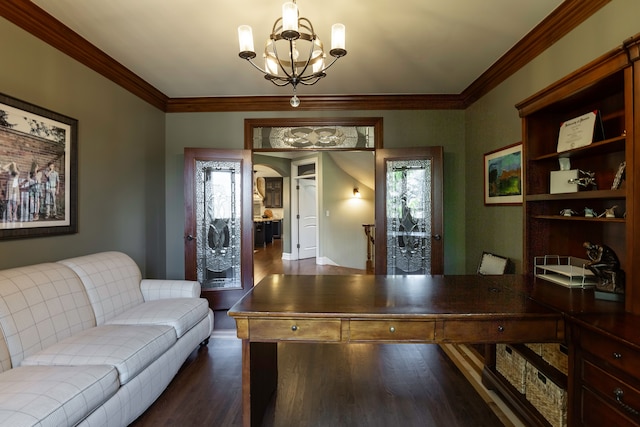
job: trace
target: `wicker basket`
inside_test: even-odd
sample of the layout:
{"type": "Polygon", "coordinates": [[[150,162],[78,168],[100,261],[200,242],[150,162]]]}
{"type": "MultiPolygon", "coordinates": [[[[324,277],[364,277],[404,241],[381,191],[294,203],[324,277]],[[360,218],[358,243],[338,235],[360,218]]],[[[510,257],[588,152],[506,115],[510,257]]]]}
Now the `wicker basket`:
{"type": "Polygon", "coordinates": [[[566,375],[568,375],[568,356],[566,346],[561,344],[553,343],[548,344],[542,344],[542,358],[546,361],[552,366],[556,368],[560,371],[566,375]]]}
{"type": "Polygon", "coordinates": [[[524,345],[536,353],[537,355],[542,356],[542,348],[543,344],[539,343],[529,343],[524,345]]]}
{"type": "Polygon", "coordinates": [[[496,344],[496,370],[510,382],[520,393],[525,394],[525,367],[527,363],[525,359],[516,351],[508,345],[502,344],[496,344]]]}
{"type": "Polygon", "coordinates": [[[553,427],[565,427],[567,424],[567,402],[566,391],[554,383],[536,369],[533,365],[527,364],[526,369],[526,398],[545,418],[553,427]]]}

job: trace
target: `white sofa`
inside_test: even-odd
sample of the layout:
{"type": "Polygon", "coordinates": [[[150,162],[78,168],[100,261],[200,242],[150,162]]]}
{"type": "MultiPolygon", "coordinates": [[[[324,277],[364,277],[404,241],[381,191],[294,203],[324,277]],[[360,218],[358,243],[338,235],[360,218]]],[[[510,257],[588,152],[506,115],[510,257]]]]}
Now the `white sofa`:
{"type": "Polygon", "coordinates": [[[39,264],[0,271],[0,426],[127,426],[153,403],[170,382],[186,359],[200,344],[208,341],[213,329],[213,315],[206,300],[200,297],[200,285],[196,282],[177,280],[142,280],[139,268],[131,258],[120,252],[105,252],[56,262],[39,264]]]}

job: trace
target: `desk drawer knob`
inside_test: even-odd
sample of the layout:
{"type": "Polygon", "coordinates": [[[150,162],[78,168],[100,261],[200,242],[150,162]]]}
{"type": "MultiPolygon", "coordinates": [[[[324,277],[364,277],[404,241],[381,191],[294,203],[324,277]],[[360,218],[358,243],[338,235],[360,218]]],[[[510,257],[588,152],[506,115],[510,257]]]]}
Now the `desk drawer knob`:
{"type": "Polygon", "coordinates": [[[297,325],[293,325],[292,327],[291,325],[291,330],[295,332],[295,331],[299,330],[298,329],[297,325]]]}
{"type": "Polygon", "coordinates": [[[392,325],[389,329],[390,332],[393,333],[396,331],[395,327],[393,326],[392,325]]]}
{"type": "Polygon", "coordinates": [[[500,333],[504,332],[505,328],[503,327],[505,326],[499,325],[497,329],[500,333]]]}
{"type": "Polygon", "coordinates": [[[613,354],[613,358],[617,360],[623,359],[622,358],[622,354],[618,352],[614,352],[613,354]]]}

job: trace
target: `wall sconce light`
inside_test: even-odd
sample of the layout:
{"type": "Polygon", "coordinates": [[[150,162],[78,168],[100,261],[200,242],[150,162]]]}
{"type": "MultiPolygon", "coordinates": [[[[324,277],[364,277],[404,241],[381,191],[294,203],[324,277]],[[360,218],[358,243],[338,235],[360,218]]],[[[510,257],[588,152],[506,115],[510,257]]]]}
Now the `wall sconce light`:
{"type": "Polygon", "coordinates": [[[356,186],[353,190],[353,197],[356,198],[361,198],[361,193],[360,193],[358,188],[356,186]]]}

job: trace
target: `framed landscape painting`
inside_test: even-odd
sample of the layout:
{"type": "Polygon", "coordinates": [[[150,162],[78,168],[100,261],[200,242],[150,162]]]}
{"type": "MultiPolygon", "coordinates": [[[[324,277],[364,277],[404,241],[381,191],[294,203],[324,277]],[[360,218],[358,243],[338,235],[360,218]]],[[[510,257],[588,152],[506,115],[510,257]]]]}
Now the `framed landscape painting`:
{"type": "Polygon", "coordinates": [[[522,143],[517,143],[489,152],[484,155],[484,201],[485,205],[514,205],[521,204],[523,200],[522,183],[522,143]]]}
{"type": "Polygon", "coordinates": [[[0,239],[11,239],[77,233],[77,120],[62,115],[0,93],[0,239]]]}

